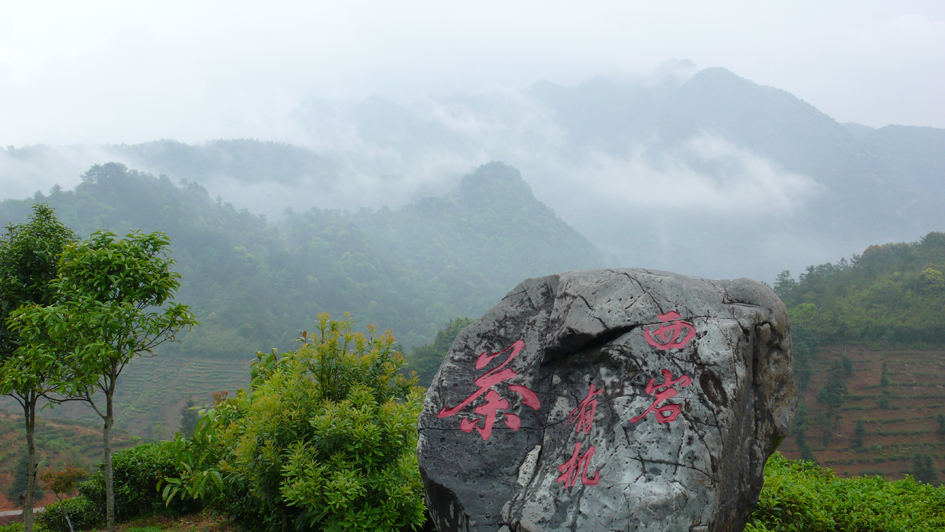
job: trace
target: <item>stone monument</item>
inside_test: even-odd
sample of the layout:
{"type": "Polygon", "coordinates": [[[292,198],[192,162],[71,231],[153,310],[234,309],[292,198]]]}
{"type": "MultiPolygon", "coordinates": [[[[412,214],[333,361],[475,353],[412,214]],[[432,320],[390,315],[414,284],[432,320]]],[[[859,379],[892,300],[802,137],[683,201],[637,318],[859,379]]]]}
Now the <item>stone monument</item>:
{"type": "Polygon", "coordinates": [[[788,432],[796,403],[788,318],[783,304],[767,286],[747,279],[714,281],[643,269],[608,269],[571,272],[523,281],[492,309],[458,335],[427,393],[419,424],[419,462],[430,512],[439,531],[601,531],[704,532],[741,531],[762,487],[764,462],[788,432]]]}

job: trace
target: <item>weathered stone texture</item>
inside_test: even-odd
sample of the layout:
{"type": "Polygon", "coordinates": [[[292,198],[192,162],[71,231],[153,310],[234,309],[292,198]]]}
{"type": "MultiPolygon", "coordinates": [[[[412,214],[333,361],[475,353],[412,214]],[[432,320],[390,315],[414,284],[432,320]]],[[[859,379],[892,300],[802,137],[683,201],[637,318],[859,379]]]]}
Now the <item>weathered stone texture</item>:
{"type": "Polygon", "coordinates": [[[649,270],[622,269],[579,271],[525,281],[458,336],[427,394],[420,421],[419,460],[430,508],[440,532],[459,530],[492,531],[741,531],[762,486],[764,462],[788,431],[796,401],[787,314],[782,303],[768,287],[748,279],[714,281],[649,270]]]}

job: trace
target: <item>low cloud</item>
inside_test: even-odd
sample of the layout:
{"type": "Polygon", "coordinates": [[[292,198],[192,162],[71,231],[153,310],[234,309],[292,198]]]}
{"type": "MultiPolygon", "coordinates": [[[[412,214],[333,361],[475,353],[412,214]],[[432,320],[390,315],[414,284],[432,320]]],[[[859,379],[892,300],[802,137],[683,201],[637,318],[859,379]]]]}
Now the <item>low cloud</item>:
{"type": "Polygon", "coordinates": [[[682,216],[707,215],[730,217],[745,217],[790,216],[803,206],[808,200],[825,191],[824,187],[808,176],[786,171],[776,163],[738,146],[722,137],[705,134],[687,140],[679,150],[652,153],[644,146],[636,148],[626,158],[598,152],[591,154],[588,164],[573,169],[574,193],[583,192],[581,196],[591,204],[603,202],[615,209],[621,204],[629,208],[682,216]]]}

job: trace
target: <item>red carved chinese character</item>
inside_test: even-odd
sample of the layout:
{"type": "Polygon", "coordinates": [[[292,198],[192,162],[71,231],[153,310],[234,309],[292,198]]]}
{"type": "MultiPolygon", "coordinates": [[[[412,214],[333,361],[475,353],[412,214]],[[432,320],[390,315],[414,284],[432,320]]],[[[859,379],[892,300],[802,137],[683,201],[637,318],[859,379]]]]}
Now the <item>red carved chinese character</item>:
{"type": "Polygon", "coordinates": [[[587,395],[575,409],[570,412],[568,419],[569,422],[577,421],[576,432],[581,432],[582,428],[585,434],[589,434],[592,426],[594,416],[598,402],[594,397],[602,393],[603,389],[595,391],[595,387],[592,382],[587,395]]]}
{"type": "Polygon", "coordinates": [[[590,461],[594,454],[595,450],[595,446],[590,446],[584,454],[579,456],[581,446],[581,442],[575,442],[574,450],[571,458],[565,463],[557,467],[562,473],[557,479],[558,483],[565,482],[564,488],[569,488],[575,484],[580,473],[580,479],[583,485],[597,485],[600,480],[599,470],[594,472],[594,478],[589,478],[587,473],[590,461]]]}
{"type": "MultiPolygon", "coordinates": [[[[511,360],[521,352],[524,347],[524,342],[520,340],[502,351],[488,355],[484,351],[477,359],[476,368],[481,369],[487,365],[497,356],[511,350],[510,354],[502,364],[473,381],[480,388],[454,408],[443,408],[437,415],[438,419],[453,416],[484,394],[486,403],[474,409],[475,413],[486,417],[461,420],[461,429],[469,433],[475,427],[485,441],[492,436],[492,430],[498,411],[509,408],[510,403],[491,388],[497,384],[507,381],[519,375],[505,366],[509,364],[511,360]]],[[[521,397],[524,404],[536,410],[540,409],[540,403],[536,394],[526,387],[517,385],[508,385],[509,390],[515,392],[521,397]]],[[[518,430],[522,424],[519,416],[506,413],[503,417],[506,425],[514,431],[518,430]]]]}
{"type": "Polygon", "coordinates": [[[651,379],[645,389],[646,393],[654,396],[653,392],[665,388],[666,390],[655,394],[656,399],[650,407],[640,415],[630,420],[632,424],[644,418],[650,411],[654,411],[654,416],[660,424],[674,421],[681,411],[680,405],[670,404],[658,406],[658,404],[677,395],[678,391],[673,386],[678,383],[682,388],[691,385],[691,378],[683,374],[679,379],[672,380],[672,374],[669,370],[663,369],[664,383],[658,386],[654,386],[655,379],[651,379]]]}
{"type": "Polygon", "coordinates": [[[666,350],[683,347],[690,342],[696,333],[695,327],[690,323],[679,320],[680,316],[677,312],[672,311],[657,317],[662,322],[657,328],[649,327],[644,330],[644,339],[648,344],[661,350],[666,350]]]}

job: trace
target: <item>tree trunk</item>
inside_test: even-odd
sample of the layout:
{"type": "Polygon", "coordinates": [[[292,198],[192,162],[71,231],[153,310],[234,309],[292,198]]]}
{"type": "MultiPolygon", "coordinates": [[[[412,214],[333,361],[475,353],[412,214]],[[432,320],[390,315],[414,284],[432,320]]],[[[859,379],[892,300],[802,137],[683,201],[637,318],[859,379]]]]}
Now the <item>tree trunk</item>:
{"type": "Polygon", "coordinates": [[[34,441],[35,423],[35,408],[37,400],[34,394],[29,393],[23,403],[25,418],[27,445],[28,449],[27,460],[28,483],[23,505],[24,532],[33,532],[33,516],[34,494],[36,486],[37,470],[35,440],[34,441]]]}
{"type": "Polygon", "coordinates": [[[104,471],[106,490],[106,523],[108,532],[115,532],[115,503],[113,479],[112,453],[110,444],[113,421],[113,398],[110,390],[106,392],[106,409],[105,422],[103,432],[104,454],[104,471]]]}

